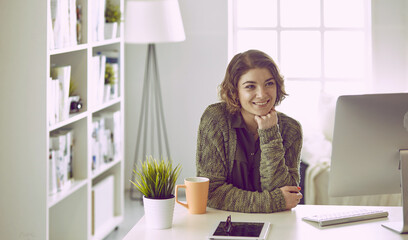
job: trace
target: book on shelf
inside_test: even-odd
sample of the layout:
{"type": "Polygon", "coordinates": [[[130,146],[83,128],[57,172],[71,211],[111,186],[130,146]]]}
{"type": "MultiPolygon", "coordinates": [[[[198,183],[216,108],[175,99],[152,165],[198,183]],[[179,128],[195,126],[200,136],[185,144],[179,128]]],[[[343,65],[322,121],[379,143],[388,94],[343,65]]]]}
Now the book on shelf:
{"type": "Polygon", "coordinates": [[[53,41],[49,41],[54,43],[54,45],[50,45],[50,49],[58,49],[66,47],[74,46],[78,44],[77,39],[77,15],[76,13],[77,9],[76,0],[50,0],[50,20],[53,34],[53,41]]]}
{"type": "Polygon", "coordinates": [[[57,183],[56,164],[56,160],[55,151],[54,151],[50,149],[49,154],[49,195],[53,195],[54,194],[58,192],[57,183]]]}
{"type": "Polygon", "coordinates": [[[120,111],[116,111],[114,112],[107,112],[101,113],[101,117],[104,118],[105,128],[109,130],[111,134],[111,139],[113,158],[117,159],[121,158],[121,144],[122,134],[120,130],[121,126],[120,111]]]}
{"type": "Polygon", "coordinates": [[[92,170],[96,170],[97,169],[101,166],[102,162],[100,147],[100,122],[99,118],[94,118],[92,122],[92,138],[91,140],[92,144],[91,143],[92,150],[92,170]]]}
{"type": "Polygon", "coordinates": [[[113,144],[110,130],[105,128],[105,118],[101,117],[94,117],[92,125],[93,126],[92,135],[92,160],[93,158],[92,166],[92,170],[96,170],[105,164],[113,161],[113,144]]]}
{"type": "Polygon", "coordinates": [[[53,102],[54,106],[53,106],[55,114],[55,118],[54,123],[56,123],[60,121],[60,95],[62,94],[60,90],[60,83],[59,79],[53,79],[53,83],[52,81],[53,87],[53,94],[54,98],[53,102]]]}
{"type": "Polygon", "coordinates": [[[90,62],[90,66],[89,68],[91,72],[91,75],[90,80],[91,84],[90,85],[94,87],[89,91],[90,96],[89,97],[90,106],[96,106],[98,102],[98,91],[97,84],[99,80],[100,76],[100,56],[96,55],[94,55],[93,57],[92,55],[90,62]]]}
{"type": "Polygon", "coordinates": [[[51,15],[52,25],[54,40],[54,49],[63,48],[66,31],[68,28],[68,26],[64,24],[68,22],[63,20],[65,16],[64,15],[64,11],[61,10],[66,6],[66,1],[58,0],[51,0],[51,15]]]}
{"type": "Polygon", "coordinates": [[[52,50],[55,47],[53,31],[53,21],[51,15],[51,4],[50,4],[48,5],[47,6],[47,25],[49,26],[47,30],[48,44],[48,49],[52,50]]]}
{"type": "Polygon", "coordinates": [[[70,104],[69,96],[69,92],[71,73],[71,68],[70,64],[65,66],[55,66],[51,67],[51,76],[52,80],[50,82],[48,91],[50,91],[48,95],[51,98],[47,100],[47,103],[50,111],[49,114],[49,122],[50,124],[58,122],[65,120],[69,118],[70,104]]]}
{"type": "Polygon", "coordinates": [[[48,77],[47,92],[47,97],[48,122],[50,127],[60,121],[60,108],[59,110],[60,104],[60,97],[61,93],[60,88],[60,83],[59,79],[52,79],[52,77],[48,77]]]}
{"type": "Polygon", "coordinates": [[[68,0],[69,4],[68,11],[69,18],[68,16],[69,22],[69,46],[74,46],[78,44],[77,39],[77,7],[76,0],[68,0]]]}
{"type": "Polygon", "coordinates": [[[55,100],[56,100],[55,93],[55,82],[57,82],[57,81],[52,79],[52,77],[48,77],[47,82],[47,111],[48,121],[48,125],[51,126],[56,123],[57,115],[56,117],[55,100]]]}
{"type": "Polygon", "coordinates": [[[66,140],[65,150],[64,152],[67,158],[66,160],[67,162],[67,179],[73,179],[73,168],[74,148],[74,133],[73,129],[67,128],[63,128],[58,130],[58,134],[65,136],[66,140]]]}
{"type": "Polygon", "coordinates": [[[103,41],[104,39],[105,10],[106,0],[92,0],[92,10],[91,17],[92,15],[91,24],[91,32],[92,40],[96,42],[97,41],[103,41]]]}
{"type": "Polygon", "coordinates": [[[98,55],[102,55],[106,56],[106,62],[111,63],[119,63],[119,51],[117,50],[105,50],[103,51],[98,51],[97,53],[98,55]]]}
{"type": "Polygon", "coordinates": [[[91,66],[92,76],[91,80],[93,86],[97,86],[93,89],[92,89],[90,98],[92,99],[92,104],[93,106],[102,104],[108,100],[105,96],[105,84],[106,62],[106,57],[107,56],[98,54],[93,56],[92,55],[91,62],[92,68],[91,66]]]}
{"type": "Polygon", "coordinates": [[[110,131],[105,128],[105,118],[103,117],[95,117],[96,121],[99,121],[99,130],[98,135],[99,147],[100,155],[101,159],[100,159],[102,163],[107,163],[111,161],[112,160],[110,156],[111,151],[110,150],[111,145],[110,144],[110,131]]]}
{"type": "Polygon", "coordinates": [[[50,136],[49,163],[49,184],[49,191],[50,195],[54,194],[58,192],[62,191],[70,186],[73,179],[73,169],[74,147],[74,130],[66,128],[68,129],[62,129],[52,133],[50,136]]]}
{"type": "MultiPolygon", "coordinates": [[[[103,102],[108,102],[110,99],[111,90],[111,86],[110,84],[106,84],[105,82],[104,86],[103,97],[103,102]]],[[[106,68],[110,67],[109,64],[106,64],[106,68]]]]}
{"type": "Polygon", "coordinates": [[[97,85],[98,97],[98,104],[102,104],[104,101],[105,76],[106,66],[106,56],[102,55],[99,55],[100,59],[99,77],[97,85]]]}
{"type": "MultiPolygon", "coordinates": [[[[112,67],[114,80],[115,84],[110,84],[109,91],[104,96],[105,100],[111,100],[117,98],[119,95],[119,83],[120,79],[119,72],[119,51],[115,50],[106,50],[104,51],[100,51],[99,50],[98,55],[105,56],[106,58],[106,69],[108,65],[112,67]]],[[[105,85],[107,84],[105,79],[105,85]]]]}
{"type": "Polygon", "coordinates": [[[113,112],[105,112],[93,118],[92,127],[92,170],[96,170],[105,164],[113,161],[118,159],[122,157],[121,148],[122,140],[121,124],[120,111],[113,112]]]}

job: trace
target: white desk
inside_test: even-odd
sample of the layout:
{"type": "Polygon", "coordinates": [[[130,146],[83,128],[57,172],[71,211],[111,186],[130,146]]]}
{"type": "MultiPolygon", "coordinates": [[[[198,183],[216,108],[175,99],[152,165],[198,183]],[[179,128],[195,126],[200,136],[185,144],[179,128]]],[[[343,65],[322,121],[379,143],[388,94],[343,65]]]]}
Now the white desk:
{"type": "Polygon", "coordinates": [[[340,239],[344,240],[363,239],[379,239],[383,240],[408,239],[408,234],[402,235],[389,230],[381,226],[381,224],[390,221],[398,221],[402,219],[402,207],[366,207],[376,209],[380,208],[389,211],[389,217],[378,219],[319,228],[317,224],[304,221],[300,219],[305,216],[336,211],[343,211],[354,208],[361,208],[363,207],[346,206],[306,205],[300,205],[290,211],[281,212],[269,214],[250,214],[224,211],[208,208],[206,214],[198,215],[189,214],[187,210],[178,204],[176,204],[173,220],[173,225],[171,229],[157,230],[153,230],[146,227],[146,223],[144,217],[130,230],[123,240],[154,240],[159,239],[195,240],[208,239],[208,236],[220,220],[224,222],[228,215],[231,215],[233,221],[268,221],[272,224],[267,238],[273,240],[283,239],[287,240],[296,239],[310,239],[314,240],[323,239],[340,239]]]}

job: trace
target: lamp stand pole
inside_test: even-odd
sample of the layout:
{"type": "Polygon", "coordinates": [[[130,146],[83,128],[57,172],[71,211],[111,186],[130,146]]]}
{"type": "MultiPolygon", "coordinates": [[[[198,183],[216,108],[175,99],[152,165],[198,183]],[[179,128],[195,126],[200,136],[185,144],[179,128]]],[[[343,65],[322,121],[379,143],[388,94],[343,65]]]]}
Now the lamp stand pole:
{"type": "MultiPolygon", "coordinates": [[[[151,153],[148,155],[153,155],[155,146],[154,135],[157,134],[157,148],[160,157],[166,157],[170,160],[170,153],[164,115],[161,90],[157,64],[157,59],[156,55],[155,44],[149,42],[148,47],[145,71],[143,87],[141,110],[139,118],[139,122],[137,134],[137,138],[134,159],[134,166],[135,168],[139,161],[143,161],[146,157],[146,152],[148,137],[150,138],[151,153]],[[165,149],[167,154],[165,156],[163,153],[162,141],[164,141],[165,149]],[[143,145],[140,158],[139,155],[139,148],[141,144],[143,145]],[[140,139],[143,134],[143,140],[140,139]],[[151,69],[153,75],[151,77],[151,69]],[[157,126],[154,126],[155,122],[157,126]]],[[[130,198],[133,200],[142,200],[142,195],[131,183],[130,194],[130,198]]],[[[135,182],[135,177],[132,168],[132,181],[135,182]]]]}

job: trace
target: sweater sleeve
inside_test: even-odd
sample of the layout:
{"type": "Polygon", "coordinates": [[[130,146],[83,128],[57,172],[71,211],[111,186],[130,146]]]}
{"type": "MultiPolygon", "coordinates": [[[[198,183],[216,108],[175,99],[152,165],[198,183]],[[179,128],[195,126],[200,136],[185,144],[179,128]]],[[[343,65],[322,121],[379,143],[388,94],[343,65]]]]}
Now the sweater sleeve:
{"type": "Polygon", "coordinates": [[[298,186],[300,182],[300,175],[299,171],[300,159],[300,155],[302,143],[302,134],[300,125],[292,119],[288,120],[288,116],[283,118],[285,119],[280,122],[285,121],[282,125],[284,128],[281,132],[278,125],[268,129],[258,130],[260,138],[261,156],[260,170],[261,184],[262,189],[268,191],[285,186],[298,186]]]}
{"type": "Polygon", "coordinates": [[[256,192],[248,191],[237,188],[228,182],[228,178],[233,159],[229,159],[229,149],[230,145],[228,121],[222,118],[214,119],[215,112],[208,108],[201,119],[198,132],[197,147],[197,157],[196,161],[197,167],[197,175],[209,178],[210,182],[208,201],[208,207],[230,211],[257,213],[267,213],[281,211],[285,210],[285,202],[281,190],[277,188],[270,191],[256,192]]]}

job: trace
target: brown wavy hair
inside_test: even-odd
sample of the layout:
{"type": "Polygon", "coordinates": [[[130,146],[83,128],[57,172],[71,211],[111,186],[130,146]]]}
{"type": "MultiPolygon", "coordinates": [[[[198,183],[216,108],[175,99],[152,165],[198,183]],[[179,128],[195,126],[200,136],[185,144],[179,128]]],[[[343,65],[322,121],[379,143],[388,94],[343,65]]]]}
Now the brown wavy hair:
{"type": "Polygon", "coordinates": [[[258,50],[248,50],[248,51],[241,53],[236,54],[232,59],[227,67],[225,76],[223,81],[219,87],[219,96],[222,101],[226,102],[228,111],[233,114],[240,111],[241,107],[238,96],[238,83],[242,75],[246,74],[249,70],[257,68],[264,68],[268,69],[276,82],[277,86],[277,96],[276,101],[274,105],[279,105],[284,98],[288,95],[285,90],[284,82],[284,78],[280,73],[278,67],[270,56],[263,52],[258,50]]]}

